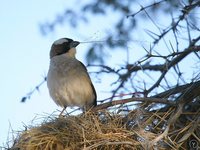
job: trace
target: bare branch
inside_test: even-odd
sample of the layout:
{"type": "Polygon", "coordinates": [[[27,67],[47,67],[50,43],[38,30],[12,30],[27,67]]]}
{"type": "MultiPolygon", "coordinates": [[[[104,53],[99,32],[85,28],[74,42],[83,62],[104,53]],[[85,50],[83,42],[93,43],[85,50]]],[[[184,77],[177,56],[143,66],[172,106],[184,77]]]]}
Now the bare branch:
{"type": "MultiPolygon", "coordinates": [[[[192,86],[196,87],[192,89],[194,89],[200,87],[200,81],[196,81],[198,82],[194,82],[187,84],[178,86],[177,84],[177,86],[166,91],[155,95],[151,97],[158,98],[167,98],[178,93],[185,93],[187,89],[192,87],[192,86]]],[[[200,93],[199,94],[200,96],[200,93]]]]}
{"type": "Polygon", "coordinates": [[[166,105],[175,106],[176,104],[176,102],[168,100],[169,99],[151,98],[152,97],[146,98],[139,98],[133,97],[131,98],[123,99],[119,100],[115,100],[101,104],[97,106],[94,108],[93,109],[94,111],[103,109],[117,105],[122,104],[124,104],[132,102],[137,102],[135,101],[140,102],[155,103],[168,104],[166,105]]]}
{"type": "MultiPolygon", "coordinates": [[[[147,90],[147,93],[149,93],[155,88],[158,86],[159,86],[160,83],[170,68],[178,63],[188,55],[193,52],[198,51],[200,51],[200,46],[192,46],[187,48],[182,52],[185,52],[177,56],[169,62],[167,62],[165,63],[166,69],[167,70],[163,71],[161,75],[155,84],[147,90]]],[[[200,35],[198,38],[194,39],[192,43],[190,44],[194,45],[199,39],[200,41],[200,35]]]]}

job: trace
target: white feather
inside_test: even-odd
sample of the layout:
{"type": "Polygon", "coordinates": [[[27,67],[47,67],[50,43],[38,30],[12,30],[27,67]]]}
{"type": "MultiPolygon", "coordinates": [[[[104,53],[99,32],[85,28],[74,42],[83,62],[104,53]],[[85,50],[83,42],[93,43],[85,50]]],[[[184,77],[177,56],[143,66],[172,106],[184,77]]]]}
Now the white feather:
{"type": "Polygon", "coordinates": [[[63,38],[62,39],[56,40],[54,43],[54,45],[59,45],[65,43],[63,42],[68,42],[68,40],[63,38]]]}

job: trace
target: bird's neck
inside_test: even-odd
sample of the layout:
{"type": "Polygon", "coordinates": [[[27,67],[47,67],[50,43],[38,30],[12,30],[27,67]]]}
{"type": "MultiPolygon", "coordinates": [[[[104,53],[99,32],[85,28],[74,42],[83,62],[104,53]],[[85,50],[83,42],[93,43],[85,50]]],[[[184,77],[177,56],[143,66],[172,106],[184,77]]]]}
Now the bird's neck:
{"type": "Polygon", "coordinates": [[[76,49],[75,48],[71,48],[67,53],[68,56],[75,58],[76,53],[76,49]]]}

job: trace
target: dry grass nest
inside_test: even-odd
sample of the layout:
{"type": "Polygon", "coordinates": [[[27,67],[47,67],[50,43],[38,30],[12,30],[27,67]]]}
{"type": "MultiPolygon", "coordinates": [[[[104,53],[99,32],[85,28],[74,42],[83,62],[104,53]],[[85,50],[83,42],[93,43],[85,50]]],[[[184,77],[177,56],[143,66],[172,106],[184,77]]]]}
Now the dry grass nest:
{"type": "Polygon", "coordinates": [[[165,112],[153,111],[155,112],[145,112],[140,109],[135,110],[128,113],[119,113],[121,114],[106,111],[90,112],[74,116],[68,115],[64,116],[61,118],[52,118],[38,126],[29,128],[21,133],[15,141],[11,149],[14,150],[77,150],[81,149],[88,150],[94,149],[103,150],[108,150],[113,149],[117,150],[148,149],[186,149],[191,148],[191,141],[199,142],[200,132],[200,126],[199,119],[193,118],[193,120],[187,118],[187,115],[191,116],[200,116],[196,112],[185,115],[176,120],[175,125],[174,123],[169,125],[169,120],[171,116],[174,116],[174,107],[165,112]]]}

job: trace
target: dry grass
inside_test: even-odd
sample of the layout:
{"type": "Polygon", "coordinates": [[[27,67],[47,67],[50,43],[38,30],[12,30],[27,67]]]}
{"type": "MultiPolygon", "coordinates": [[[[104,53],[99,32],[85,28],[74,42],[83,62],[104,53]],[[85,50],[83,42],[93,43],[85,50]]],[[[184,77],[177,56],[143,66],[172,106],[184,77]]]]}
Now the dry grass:
{"type": "Polygon", "coordinates": [[[173,115],[175,108],[171,108],[165,112],[144,112],[139,109],[130,112],[124,115],[113,113],[106,111],[101,111],[94,113],[89,112],[83,115],[73,116],[65,116],[62,118],[55,118],[43,123],[38,126],[29,128],[28,130],[22,132],[11,149],[26,150],[77,150],[81,149],[88,150],[94,149],[103,150],[108,150],[112,149],[116,150],[157,149],[178,149],[185,150],[189,148],[189,143],[192,139],[199,142],[200,126],[199,117],[188,117],[194,120],[190,120],[185,116],[199,116],[199,113],[184,113],[176,122],[176,124],[167,125],[169,118],[173,115]]]}

